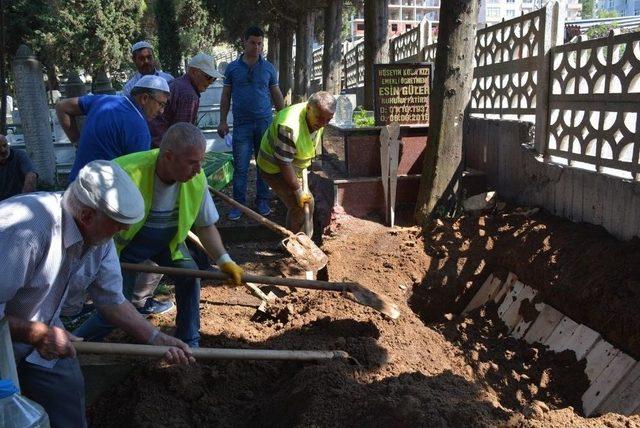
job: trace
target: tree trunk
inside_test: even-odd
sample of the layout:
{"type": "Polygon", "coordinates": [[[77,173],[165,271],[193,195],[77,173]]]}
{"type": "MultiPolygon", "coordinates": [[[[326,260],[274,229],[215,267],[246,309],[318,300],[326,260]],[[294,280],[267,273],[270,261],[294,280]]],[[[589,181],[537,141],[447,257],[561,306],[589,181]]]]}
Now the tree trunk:
{"type": "Polygon", "coordinates": [[[430,97],[430,122],[426,155],[423,165],[420,187],[416,209],[416,220],[425,227],[430,220],[451,211],[457,202],[458,181],[464,168],[462,143],[464,122],[470,97],[473,77],[473,60],[479,0],[448,0],[446,8],[441,8],[438,42],[434,71],[433,86],[430,97]]]}
{"type": "Polygon", "coordinates": [[[268,44],[267,59],[274,67],[277,71],[279,68],[279,49],[280,51],[279,42],[279,35],[275,24],[270,24],[267,33],[268,44]]]}
{"type": "Polygon", "coordinates": [[[299,16],[296,31],[296,43],[295,66],[293,100],[294,103],[302,102],[306,100],[312,75],[313,59],[313,52],[312,47],[314,32],[314,26],[315,16],[313,10],[308,10],[299,16]]]}
{"type": "Polygon", "coordinates": [[[323,90],[335,94],[339,94],[341,89],[342,65],[341,61],[342,57],[342,39],[341,41],[343,0],[329,0],[329,4],[324,11],[324,46],[322,67],[323,85],[323,90]]]}
{"type": "Polygon", "coordinates": [[[176,14],[176,0],[163,0],[155,3],[155,9],[156,23],[158,35],[158,56],[163,70],[168,72],[174,76],[178,76],[180,67],[181,57],[180,39],[179,38],[180,32],[178,26],[176,14]]]}
{"type": "Polygon", "coordinates": [[[6,97],[7,93],[6,72],[6,36],[5,13],[5,1],[0,0],[0,134],[6,134],[6,120],[7,108],[6,97]]]}
{"type": "Polygon", "coordinates": [[[373,64],[385,63],[389,63],[388,22],[388,12],[389,0],[365,0],[364,5],[364,23],[365,27],[364,40],[364,108],[372,111],[374,102],[373,91],[373,64]]]}
{"type": "Polygon", "coordinates": [[[279,85],[285,100],[285,105],[291,105],[292,74],[292,64],[293,60],[292,56],[293,32],[290,25],[282,25],[280,28],[279,58],[280,56],[279,67],[279,85]]]}

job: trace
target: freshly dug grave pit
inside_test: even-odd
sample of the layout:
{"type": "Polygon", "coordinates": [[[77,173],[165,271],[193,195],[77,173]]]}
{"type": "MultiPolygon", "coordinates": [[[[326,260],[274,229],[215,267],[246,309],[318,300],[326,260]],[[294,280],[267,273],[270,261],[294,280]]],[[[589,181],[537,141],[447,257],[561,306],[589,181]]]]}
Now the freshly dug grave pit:
{"type": "MultiPolygon", "coordinates": [[[[593,229],[583,225],[568,225],[563,220],[542,214],[527,219],[513,211],[443,223],[424,241],[418,228],[397,228],[392,230],[374,222],[337,214],[326,232],[323,247],[329,256],[328,280],[354,280],[393,299],[401,307],[402,317],[394,322],[367,307],[360,306],[335,293],[298,290],[279,298],[272,310],[273,317],[251,321],[257,302],[241,288],[204,287],[201,294],[202,346],[289,349],[343,349],[359,361],[360,367],[337,361],[318,363],[216,362],[187,367],[161,367],[141,363],[128,379],[108,392],[90,409],[91,426],[408,426],[640,426],[640,418],[610,415],[585,420],[573,409],[587,385],[582,366],[570,354],[555,355],[507,337],[501,324],[492,316],[490,308],[479,309],[463,317],[447,315],[463,308],[489,273],[514,271],[532,286],[537,286],[518,265],[500,264],[511,260],[505,243],[520,244],[510,251],[544,256],[546,243],[537,234],[541,229],[553,237],[571,226],[564,236],[579,240],[593,229]]],[[[262,242],[231,247],[230,253],[250,271],[275,274],[284,266],[276,244],[262,242]]],[[[564,284],[560,278],[573,268],[555,263],[546,267],[555,269],[556,284],[564,284]]],[[[173,324],[172,313],[153,320],[165,329],[173,324]]],[[[569,246],[549,249],[559,261],[569,246]]],[[[620,269],[615,259],[608,259],[611,270],[620,269]]],[[[614,247],[610,238],[604,244],[614,247]]]]}

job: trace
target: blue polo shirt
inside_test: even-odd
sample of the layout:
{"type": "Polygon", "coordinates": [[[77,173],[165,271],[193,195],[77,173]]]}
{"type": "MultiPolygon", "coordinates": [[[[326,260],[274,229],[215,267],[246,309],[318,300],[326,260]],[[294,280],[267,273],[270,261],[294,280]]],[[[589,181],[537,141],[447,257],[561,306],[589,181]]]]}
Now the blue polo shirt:
{"type": "Polygon", "coordinates": [[[88,95],[79,98],[79,107],[86,117],[78,146],[74,163],[69,175],[69,182],[75,179],[80,169],[88,163],[94,160],[110,160],[130,153],[149,150],[151,142],[151,136],[144,113],[133,98],[113,95],[88,95]]]}
{"type": "Polygon", "coordinates": [[[232,107],[234,126],[260,119],[272,117],[272,102],[270,94],[270,87],[278,85],[277,72],[272,64],[260,56],[256,64],[250,67],[242,60],[242,54],[226,67],[224,85],[231,87],[232,107]]]}

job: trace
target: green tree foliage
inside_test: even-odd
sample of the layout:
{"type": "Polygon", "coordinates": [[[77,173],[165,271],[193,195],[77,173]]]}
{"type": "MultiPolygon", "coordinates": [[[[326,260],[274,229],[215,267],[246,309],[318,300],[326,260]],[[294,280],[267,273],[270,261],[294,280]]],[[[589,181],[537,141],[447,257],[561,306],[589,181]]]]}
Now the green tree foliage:
{"type": "Polygon", "coordinates": [[[11,57],[22,43],[30,46],[34,52],[39,53],[43,46],[43,35],[55,27],[54,11],[48,1],[44,0],[15,0],[10,2],[6,2],[6,9],[4,22],[6,26],[6,51],[11,57]]]}
{"type": "Polygon", "coordinates": [[[201,51],[210,53],[221,35],[220,26],[211,17],[202,0],[182,0],[178,6],[177,15],[177,20],[180,31],[179,35],[181,50],[186,57],[191,56],[201,51]]]}
{"type": "Polygon", "coordinates": [[[101,69],[116,71],[129,64],[129,49],[131,42],[138,30],[145,7],[144,2],[139,0],[57,0],[56,28],[43,36],[51,56],[55,54],[55,63],[67,70],[81,68],[92,74],[101,69]]]}
{"type": "MultiPolygon", "coordinates": [[[[619,23],[615,22],[610,23],[602,24],[591,27],[586,31],[586,35],[591,39],[605,37],[608,35],[611,30],[619,27],[619,23]]],[[[601,10],[597,12],[597,18],[614,18],[619,16],[616,11],[601,10]]]]}
{"type": "Polygon", "coordinates": [[[60,66],[63,71],[80,68],[90,73],[100,69],[117,70],[129,62],[128,51],[131,40],[136,32],[145,7],[144,1],[138,0],[64,0],[50,1],[38,0],[34,1],[18,0],[9,3],[7,18],[7,49],[12,55],[20,44],[27,43],[42,62],[60,66]]]}
{"type": "Polygon", "coordinates": [[[594,0],[581,0],[582,8],[582,10],[581,15],[583,19],[588,19],[593,18],[594,14],[594,0]]]}
{"type": "Polygon", "coordinates": [[[180,45],[180,38],[178,30],[177,11],[177,0],[160,0],[155,2],[155,13],[158,36],[158,56],[164,69],[175,76],[179,74],[181,58],[180,45]]]}

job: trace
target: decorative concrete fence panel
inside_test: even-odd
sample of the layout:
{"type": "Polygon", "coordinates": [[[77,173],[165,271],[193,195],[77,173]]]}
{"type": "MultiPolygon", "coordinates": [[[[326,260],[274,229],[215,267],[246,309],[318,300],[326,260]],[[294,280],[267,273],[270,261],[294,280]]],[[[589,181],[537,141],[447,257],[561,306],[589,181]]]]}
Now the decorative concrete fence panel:
{"type": "Polygon", "coordinates": [[[322,73],[322,66],[323,50],[324,52],[323,46],[319,46],[321,47],[315,49],[312,54],[313,61],[312,70],[312,80],[319,86],[317,87],[322,87],[323,78],[322,73]]]}
{"type": "Polygon", "coordinates": [[[423,47],[431,43],[432,23],[424,18],[418,26],[390,40],[390,63],[401,62],[419,62],[423,59],[422,55],[423,47]]]}
{"type": "Polygon", "coordinates": [[[557,17],[557,3],[521,16],[477,31],[475,53],[475,63],[470,112],[474,114],[481,114],[485,117],[520,119],[535,121],[536,107],[540,102],[539,97],[545,90],[547,84],[545,55],[553,41],[553,34],[547,30],[553,25],[557,25],[557,17]]]}
{"type": "Polygon", "coordinates": [[[548,133],[544,153],[553,161],[594,171],[612,174],[624,178],[640,180],[640,32],[635,32],[591,40],[581,41],[556,47],[551,50],[551,70],[549,104],[548,133]]]}
{"type": "Polygon", "coordinates": [[[347,51],[344,58],[344,73],[345,79],[344,88],[352,88],[361,85],[364,80],[364,45],[363,41],[360,41],[347,51]]]}

